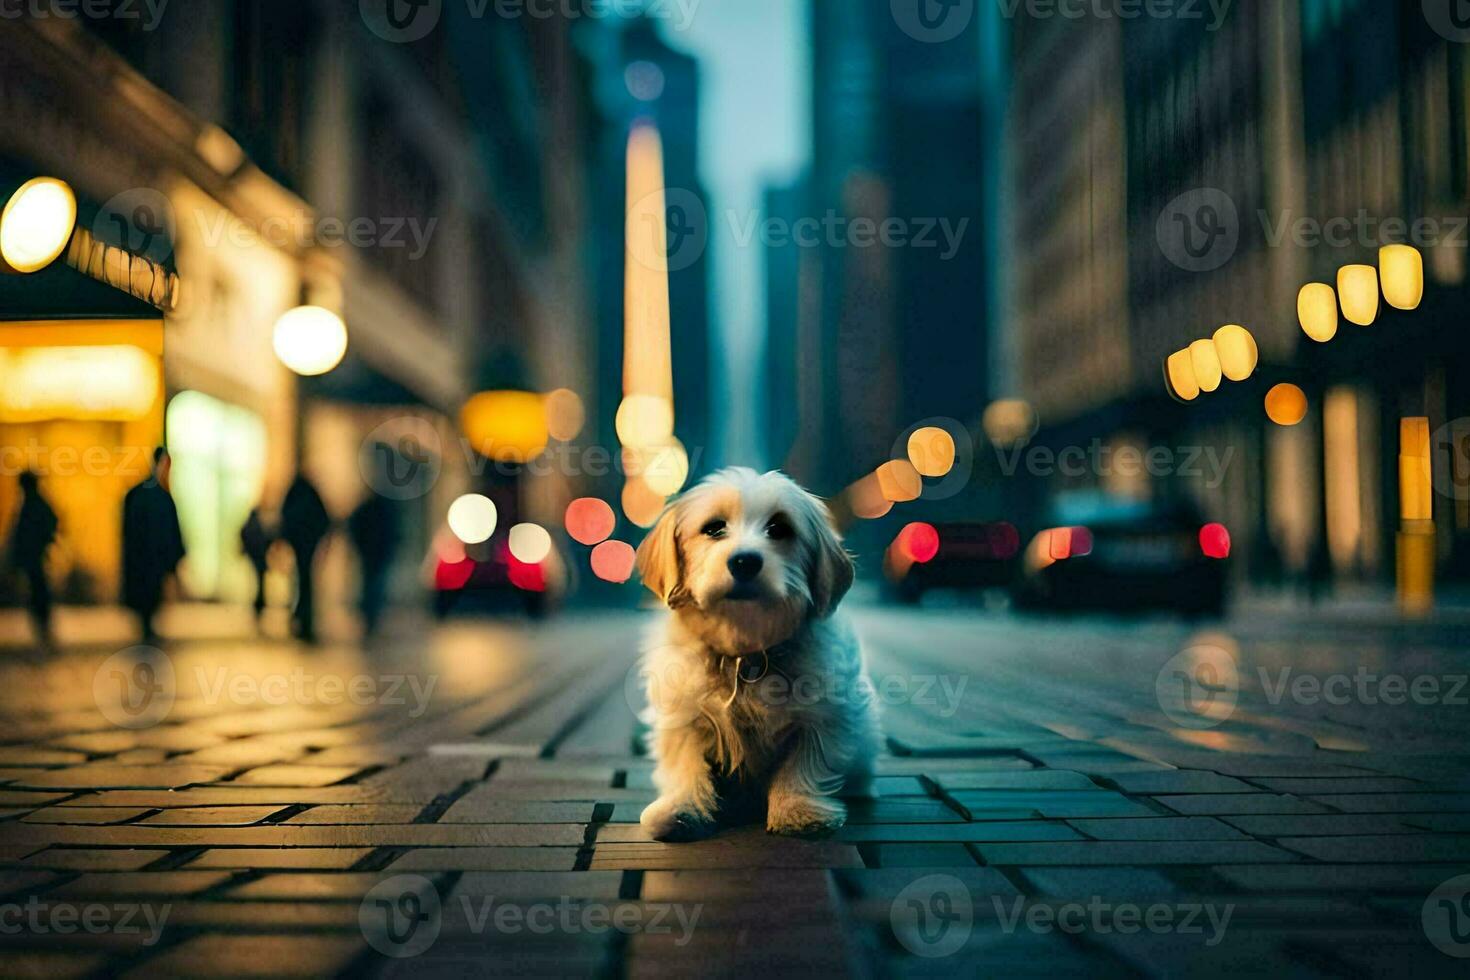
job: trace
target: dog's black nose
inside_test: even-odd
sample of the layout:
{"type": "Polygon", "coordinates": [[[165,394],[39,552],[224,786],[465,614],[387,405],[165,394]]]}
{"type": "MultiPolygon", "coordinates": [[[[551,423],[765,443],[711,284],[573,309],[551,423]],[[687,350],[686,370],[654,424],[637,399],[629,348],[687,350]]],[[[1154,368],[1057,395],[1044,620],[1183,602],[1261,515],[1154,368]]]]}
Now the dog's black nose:
{"type": "Polygon", "coordinates": [[[751,552],[742,552],[732,555],[728,560],[728,566],[732,575],[737,582],[748,582],[754,579],[760,572],[763,566],[763,558],[759,553],[751,552]]]}

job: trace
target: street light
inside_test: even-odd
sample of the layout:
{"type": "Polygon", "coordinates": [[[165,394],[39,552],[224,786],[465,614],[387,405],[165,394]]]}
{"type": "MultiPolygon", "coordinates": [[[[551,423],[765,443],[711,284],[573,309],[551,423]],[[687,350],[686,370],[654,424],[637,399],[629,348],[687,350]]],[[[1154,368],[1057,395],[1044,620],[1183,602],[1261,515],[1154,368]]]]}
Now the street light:
{"type": "Polygon", "coordinates": [[[0,217],[0,271],[28,274],[40,271],[56,260],[67,248],[76,225],[77,203],[72,189],[64,181],[49,177],[37,177],[22,184],[8,200],[0,217]]]}
{"type": "Polygon", "coordinates": [[[343,360],[348,346],[347,327],[339,315],[321,306],[303,305],[287,311],[276,322],[273,334],[273,348],[280,361],[293,372],[302,376],[319,376],[332,370],[343,360]]]}

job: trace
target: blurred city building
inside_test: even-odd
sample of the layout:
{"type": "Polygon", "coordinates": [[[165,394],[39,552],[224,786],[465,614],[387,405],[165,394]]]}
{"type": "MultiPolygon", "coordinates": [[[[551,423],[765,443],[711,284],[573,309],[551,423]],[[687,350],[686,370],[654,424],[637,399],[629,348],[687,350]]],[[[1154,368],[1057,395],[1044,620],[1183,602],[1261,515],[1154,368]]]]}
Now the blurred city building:
{"type": "MultiPolygon", "coordinates": [[[[1192,445],[1233,453],[1221,480],[1107,472],[1047,476],[1049,490],[1092,486],[1129,496],[1188,494],[1232,530],[1239,574],[1379,581],[1391,578],[1399,506],[1398,419],[1425,414],[1444,437],[1436,444],[1435,477],[1442,487],[1464,487],[1463,435],[1442,427],[1467,414],[1466,343],[1451,313],[1465,301],[1465,214],[1467,170],[1466,54],[1428,21],[1421,5],[1303,0],[1281,3],[1234,3],[1222,18],[1016,18],[1011,21],[1010,216],[1006,237],[1014,251],[1006,324],[1018,353],[1018,385],[1044,423],[1036,441],[1052,446],[1167,447],[1178,462],[1192,445]],[[1425,254],[1427,288],[1422,307],[1407,313],[1384,304],[1373,327],[1344,324],[1331,344],[1317,344],[1297,325],[1297,293],[1308,282],[1335,284],[1340,266],[1377,263],[1379,245],[1408,240],[1425,254]],[[1167,398],[1160,371],[1165,357],[1226,324],[1245,324],[1259,344],[1261,364],[1254,378],[1181,405],[1167,398]],[[1306,421],[1289,428],[1269,422],[1261,405],[1266,390],[1281,380],[1301,385],[1311,402],[1306,421]]],[[[1435,499],[1442,558],[1463,573],[1469,520],[1462,491],[1435,499]]]]}
{"type": "MultiPolygon", "coordinates": [[[[63,402],[43,418],[0,425],[5,445],[38,444],[45,467],[58,447],[166,441],[175,456],[173,486],[190,551],[183,577],[192,597],[244,602],[253,596],[253,573],[239,550],[239,529],[257,501],[275,509],[298,466],[312,478],[339,521],[374,489],[403,502],[404,533],[395,593],[416,594],[419,563],[451,500],[486,471],[463,447],[457,422],[461,406],[498,353],[513,349],[525,366],[518,383],[534,390],[588,390],[594,375],[586,299],[583,138],[587,86],[565,19],[476,17],[468,7],[445,5],[442,24],[413,43],[394,44],[372,30],[354,5],[205,0],[171,9],[157,22],[21,17],[0,34],[0,172],[10,179],[48,173],[71,183],[94,230],[178,269],[180,304],[164,320],[159,401],[125,434],[63,402]],[[273,327],[281,314],[303,303],[327,307],[346,321],[350,341],[340,366],[318,377],[296,377],[273,350],[273,327]]],[[[118,509],[127,481],[105,465],[103,476],[41,474],[62,515],[62,562],[90,571],[75,599],[109,602],[115,594],[117,537],[106,517],[118,509]]],[[[528,512],[551,517],[569,493],[556,473],[519,483],[528,512]]],[[[46,325],[50,344],[82,348],[136,344],[123,331],[105,338],[46,325]]],[[[339,546],[327,558],[326,589],[339,594],[350,585],[349,561],[339,546]]],[[[0,320],[16,320],[30,280],[16,278],[0,298],[0,320]]],[[[0,481],[0,528],[14,509],[14,473],[0,481]]]]}

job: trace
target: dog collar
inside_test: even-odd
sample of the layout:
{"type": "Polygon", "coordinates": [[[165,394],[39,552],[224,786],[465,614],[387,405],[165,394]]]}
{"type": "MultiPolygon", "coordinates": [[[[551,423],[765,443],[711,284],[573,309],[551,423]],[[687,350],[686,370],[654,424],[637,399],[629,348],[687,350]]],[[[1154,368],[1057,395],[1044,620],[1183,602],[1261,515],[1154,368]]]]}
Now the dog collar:
{"type": "Polygon", "coordinates": [[[765,678],[772,669],[772,657],[781,655],[795,643],[796,635],[771,647],[735,656],[735,669],[730,696],[725,703],[725,707],[730,707],[736,699],[742,683],[749,685],[754,684],[765,678]]]}

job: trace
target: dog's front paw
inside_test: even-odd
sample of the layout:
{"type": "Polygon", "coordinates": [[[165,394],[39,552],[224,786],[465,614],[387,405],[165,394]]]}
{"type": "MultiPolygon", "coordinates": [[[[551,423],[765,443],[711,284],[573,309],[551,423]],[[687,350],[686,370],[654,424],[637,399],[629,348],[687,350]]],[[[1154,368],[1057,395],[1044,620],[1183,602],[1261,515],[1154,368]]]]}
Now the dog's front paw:
{"type": "Polygon", "coordinates": [[[818,836],[832,832],[842,827],[846,819],[846,808],[841,802],[827,797],[807,796],[772,797],[769,801],[767,820],[767,832],[791,836],[818,836]]]}
{"type": "Polygon", "coordinates": [[[701,813],[697,807],[675,798],[662,797],[646,807],[640,817],[640,824],[653,840],[667,842],[686,842],[698,840],[710,835],[715,828],[714,820],[701,813]]]}

